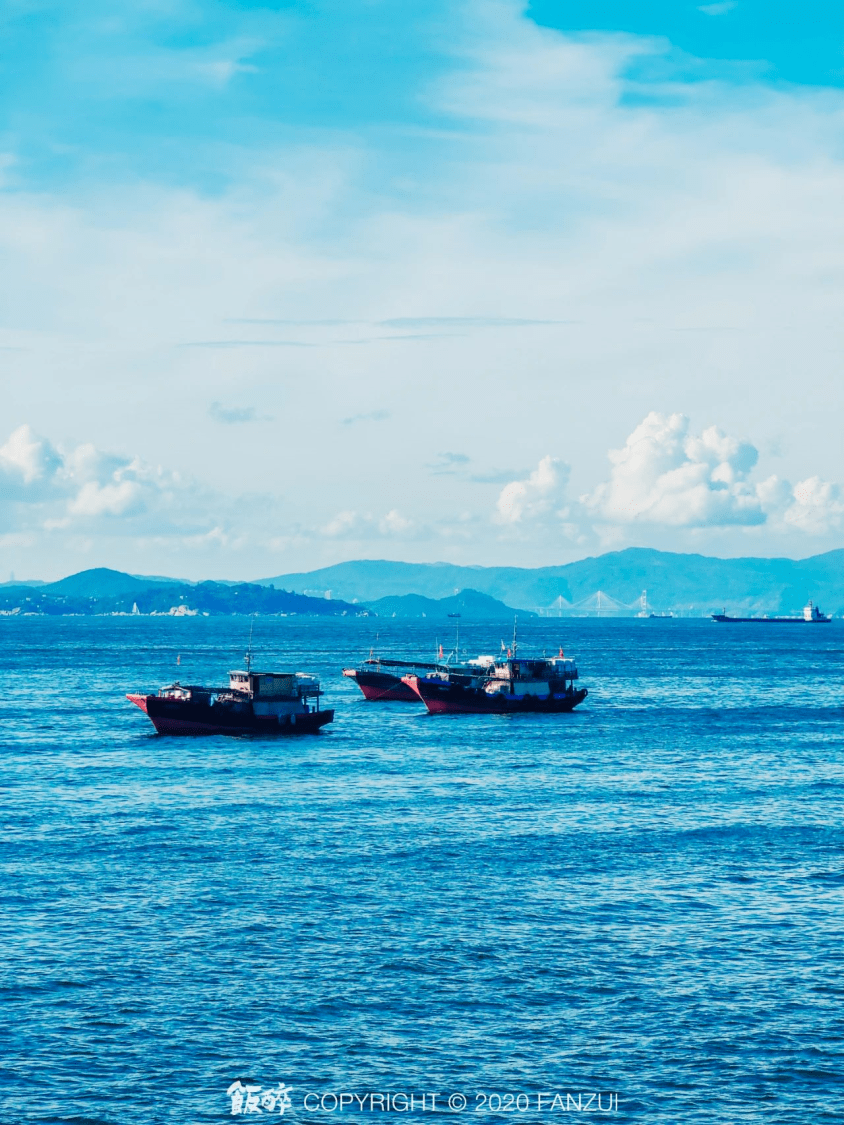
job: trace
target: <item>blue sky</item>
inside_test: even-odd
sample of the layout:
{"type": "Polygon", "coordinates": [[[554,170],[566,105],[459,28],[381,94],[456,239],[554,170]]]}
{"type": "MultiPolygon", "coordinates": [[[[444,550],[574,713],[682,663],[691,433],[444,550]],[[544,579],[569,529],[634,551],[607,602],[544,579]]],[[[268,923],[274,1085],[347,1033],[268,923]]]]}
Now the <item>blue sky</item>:
{"type": "Polygon", "coordinates": [[[631,543],[723,554],[806,554],[840,545],[844,511],[840,446],[844,191],[844,10],[831,4],[510,2],[218,3],[178,0],[67,4],[7,0],[0,10],[0,254],[0,363],[4,387],[0,459],[0,568],[49,578],[90,564],[195,576],[260,577],[357,556],[541,565],[631,543]]]}
{"type": "Polygon", "coordinates": [[[844,84],[844,9],[825,0],[799,4],[778,0],[715,0],[698,4],[675,0],[641,0],[635,3],[622,2],[538,0],[528,6],[529,16],[541,25],[568,32],[625,32],[637,36],[662,38],[670,43],[674,72],[687,80],[726,75],[733,81],[763,78],[770,82],[796,83],[840,87],[844,84]]]}
{"type": "MultiPolygon", "coordinates": [[[[396,0],[350,0],[252,4],[232,2],[47,3],[7,0],[0,24],[7,45],[0,81],[7,143],[20,159],[18,182],[36,187],[134,177],[189,184],[204,191],[223,190],[239,173],[222,150],[282,145],[305,141],[315,133],[393,131],[383,142],[398,162],[415,156],[407,128],[454,130],[455,122],[426,95],[434,82],[458,68],[460,49],[471,49],[473,14],[487,6],[427,1],[409,6],[396,0]]],[[[658,52],[633,59],[624,72],[645,82],[701,82],[721,78],[733,83],[799,84],[839,88],[844,84],[844,7],[830,3],[796,5],[776,0],[725,0],[701,5],[675,0],[631,4],[624,2],[537,0],[526,7],[525,17],[540,26],[585,38],[623,34],[657,42],[658,52]]]]}

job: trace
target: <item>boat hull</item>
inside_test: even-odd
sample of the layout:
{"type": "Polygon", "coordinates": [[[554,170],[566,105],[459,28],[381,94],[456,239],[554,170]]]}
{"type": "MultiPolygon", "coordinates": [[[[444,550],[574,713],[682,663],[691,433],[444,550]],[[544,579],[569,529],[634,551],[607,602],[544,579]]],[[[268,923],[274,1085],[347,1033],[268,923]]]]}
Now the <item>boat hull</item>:
{"type": "Polygon", "coordinates": [[[585,688],[543,696],[526,694],[520,695],[510,695],[502,692],[488,693],[481,688],[445,682],[435,682],[408,676],[413,682],[413,687],[431,714],[451,713],[475,714],[565,713],[571,711],[586,698],[588,692],[585,688]]]}
{"type": "Polygon", "coordinates": [[[717,623],[748,624],[746,623],[775,625],[788,624],[810,625],[830,623],[830,617],[823,617],[808,619],[801,617],[733,617],[722,614],[712,614],[712,619],[717,623]]]}
{"type": "Polygon", "coordinates": [[[164,698],[154,695],[127,694],[127,698],[147,714],[156,730],[160,735],[202,735],[217,734],[240,735],[245,734],[288,735],[314,733],[335,718],[333,709],[276,715],[256,715],[249,704],[243,705],[242,709],[227,708],[164,698]]]}
{"type": "Polygon", "coordinates": [[[418,703],[419,697],[401,678],[387,673],[356,669],[343,669],[343,675],[355,680],[365,698],[370,701],[394,701],[418,703]]]}

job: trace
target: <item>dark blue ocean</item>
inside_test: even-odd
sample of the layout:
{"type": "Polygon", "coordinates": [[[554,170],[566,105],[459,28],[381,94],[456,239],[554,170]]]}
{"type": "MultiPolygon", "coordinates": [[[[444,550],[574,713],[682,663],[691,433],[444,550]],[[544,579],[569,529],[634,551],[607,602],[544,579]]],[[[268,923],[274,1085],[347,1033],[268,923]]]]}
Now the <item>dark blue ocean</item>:
{"type": "MultiPolygon", "coordinates": [[[[844,1099],[844,627],[721,626],[702,621],[543,621],[523,625],[520,651],[563,648],[577,659],[589,696],[577,713],[559,716],[429,716],[417,705],[366,703],[340,669],[368,654],[377,625],[371,620],[257,619],[254,643],[259,665],[319,672],[337,721],[321,735],[294,738],[161,738],[123,695],[174,680],[219,682],[246,652],[248,619],[2,619],[0,807],[0,1060],[4,1122],[148,1123],[232,1121],[231,1087],[244,1090],[240,1119],[302,1122],[410,1120],[794,1123],[842,1120],[844,1099]]],[[[378,621],[381,655],[433,656],[434,626],[378,621]]],[[[498,651],[502,627],[462,624],[461,643],[472,654],[498,651]]]]}

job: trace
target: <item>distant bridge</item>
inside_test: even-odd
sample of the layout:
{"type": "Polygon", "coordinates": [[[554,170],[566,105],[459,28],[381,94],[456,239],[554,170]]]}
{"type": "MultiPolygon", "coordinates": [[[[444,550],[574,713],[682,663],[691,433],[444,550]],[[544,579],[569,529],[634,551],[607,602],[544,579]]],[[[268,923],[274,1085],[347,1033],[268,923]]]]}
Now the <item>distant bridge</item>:
{"type": "Polygon", "coordinates": [[[576,602],[569,602],[561,594],[548,606],[538,607],[534,610],[542,617],[612,617],[649,616],[653,608],[648,602],[646,589],[632,604],[623,603],[600,589],[576,602]]]}

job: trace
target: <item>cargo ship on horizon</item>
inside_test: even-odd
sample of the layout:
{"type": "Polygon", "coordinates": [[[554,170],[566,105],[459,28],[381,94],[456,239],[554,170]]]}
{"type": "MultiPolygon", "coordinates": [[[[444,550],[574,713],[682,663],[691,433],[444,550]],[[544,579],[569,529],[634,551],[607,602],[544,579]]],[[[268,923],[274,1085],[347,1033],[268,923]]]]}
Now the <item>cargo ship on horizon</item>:
{"type": "Polygon", "coordinates": [[[827,623],[831,622],[831,615],[823,614],[811,599],[803,609],[801,616],[792,615],[778,616],[767,615],[742,617],[728,615],[725,608],[721,614],[711,614],[712,619],[718,623],[757,623],[780,624],[809,624],[827,623]]]}

